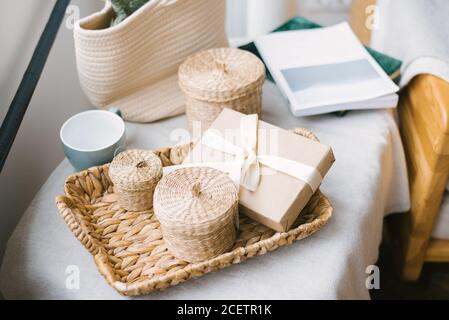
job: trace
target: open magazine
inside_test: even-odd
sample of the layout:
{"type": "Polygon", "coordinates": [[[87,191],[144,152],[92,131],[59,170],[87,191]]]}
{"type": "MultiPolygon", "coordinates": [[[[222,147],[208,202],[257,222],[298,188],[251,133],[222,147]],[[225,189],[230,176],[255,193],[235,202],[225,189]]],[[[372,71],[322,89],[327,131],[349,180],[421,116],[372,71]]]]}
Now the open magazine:
{"type": "Polygon", "coordinates": [[[352,31],[347,22],[330,27],[306,30],[277,32],[265,35],[256,39],[255,43],[259,51],[277,84],[290,103],[292,113],[297,116],[302,116],[355,109],[391,108],[397,105],[398,97],[396,93],[399,89],[396,85],[370,55],[352,31]]]}

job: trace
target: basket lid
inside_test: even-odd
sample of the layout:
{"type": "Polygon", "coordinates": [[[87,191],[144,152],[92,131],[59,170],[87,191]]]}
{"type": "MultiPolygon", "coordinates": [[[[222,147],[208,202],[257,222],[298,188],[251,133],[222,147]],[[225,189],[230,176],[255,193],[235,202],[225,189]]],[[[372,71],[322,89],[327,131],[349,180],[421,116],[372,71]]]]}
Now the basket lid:
{"type": "Polygon", "coordinates": [[[200,233],[202,229],[205,233],[215,226],[219,227],[228,222],[230,218],[234,219],[232,207],[237,204],[238,198],[238,192],[236,187],[228,175],[218,170],[207,167],[189,167],[178,169],[163,177],[156,188],[154,196],[154,206],[155,214],[162,224],[171,228],[178,228],[183,229],[190,228],[200,233]]]}
{"type": "Polygon", "coordinates": [[[186,59],[180,66],[178,75],[180,87],[187,95],[196,99],[210,101],[224,101],[236,99],[244,95],[255,88],[261,86],[265,78],[265,67],[261,60],[251,53],[240,49],[232,48],[216,48],[203,51],[193,55],[186,59]]]}
{"type": "Polygon", "coordinates": [[[156,184],[162,175],[162,164],[160,158],[150,151],[136,149],[135,149],[122,152],[115,157],[109,167],[109,175],[113,183],[125,189],[135,190],[138,189],[146,189],[156,184]]]}

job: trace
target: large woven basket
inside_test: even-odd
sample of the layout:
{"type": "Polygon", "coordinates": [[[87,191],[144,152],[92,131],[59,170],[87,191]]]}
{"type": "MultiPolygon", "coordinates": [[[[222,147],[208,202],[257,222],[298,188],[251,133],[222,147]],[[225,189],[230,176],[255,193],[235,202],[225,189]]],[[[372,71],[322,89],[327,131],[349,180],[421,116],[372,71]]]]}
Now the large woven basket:
{"type": "MultiPolygon", "coordinates": [[[[197,277],[241,262],[254,256],[263,255],[282,246],[291,244],[296,240],[300,240],[311,235],[327,223],[332,214],[332,207],[328,199],[319,190],[315,193],[288,232],[276,232],[242,215],[240,216],[239,229],[233,248],[229,251],[214,258],[196,263],[190,263],[174,257],[168,250],[162,235],[160,224],[152,210],[133,212],[121,209],[117,202],[117,195],[113,193],[113,185],[108,175],[109,165],[103,165],[80,172],[68,177],[64,185],[65,195],[56,197],[56,205],[69,228],[79,240],[91,253],[100,272],[111,286],[123,295],[137,295],[146,294],[176,285],[193,277],[197,277]]],[[[164,166],[180,164],[192,146],[190,145],[167,148],[154,151],[160,158],[164,166]]],[[[312,133],[304,129],[297,129],[293,131],[312,139],[317,139],[312,133]]]]}
{"type": "Polygon", "coordinates": [[[229,108],[247,114],[261,114],[262,85],[265,79],[265,67],[261,60],[250,52],[234,48],[215,48],[200,52],[190,57],[180,66],[178,74],[180,86],[185,95],[186,101],[186,113],[189,129],[193,131],[193,122],[198,122],[201,126],[201,131],[205,131],[221,112],[223,108],[229,108]]]}
{"type": "Polygon", "coordinates": [[[82,19],[75,25],[74,32],[77,66],[81,85],[93,105],[104,108],[112,105],[120,108],[125,119],[138,122],[150,122],[184,112],[184,99],[177,83],[177,73],[179,65],[189,56],[201,50],[227,45],[227,38],[225,32],[225,0],[151,0],[118,25],[109,27],[114,14],[109,0],[102,11],[82,19]]]}

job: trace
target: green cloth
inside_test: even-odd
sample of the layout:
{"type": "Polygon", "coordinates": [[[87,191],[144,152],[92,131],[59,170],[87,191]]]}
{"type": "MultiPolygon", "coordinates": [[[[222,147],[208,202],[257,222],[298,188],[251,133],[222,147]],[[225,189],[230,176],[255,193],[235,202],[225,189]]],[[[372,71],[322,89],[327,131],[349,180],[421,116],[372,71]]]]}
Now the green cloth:
{"type": "MultiPolygon", "coordinates": [[[[389,76],[390,76],[397,72],[400,68],[402,63],[401,61],[367,47],[366,48],[370,54],[389,76]]],[[[301,17],[295,17],[290,20],[273,31],[274,32],[309,29],[321,28],[322,26],[306,19],[301,17]]],[[[249,51],[256,55],[263,61],[253,41],[252,42],[241,46],[238,48],[249,51]]],[[[273,79],[267,68],[267,78],[273,82],[273,79]]],[[[398,81],[399,79],[395,77],[393,80],[398,81]]]]}

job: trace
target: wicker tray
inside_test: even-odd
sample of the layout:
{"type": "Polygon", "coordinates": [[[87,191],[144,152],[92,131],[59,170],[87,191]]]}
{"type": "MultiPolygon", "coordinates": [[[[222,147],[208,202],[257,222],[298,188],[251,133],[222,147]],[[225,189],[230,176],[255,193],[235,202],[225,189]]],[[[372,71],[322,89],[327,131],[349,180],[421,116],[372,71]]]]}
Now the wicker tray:
{"type": "MultiPolygon", "coordinates": [[[[235,245],[231,251],[209,260],[198,263],[190,263],[177,259],[168,252],[160,230],[159,224],[152,211],[130,212],[120,208],[117,203],[117,197],[113,192],[113,186],[108,174],[109,165],[107,164],[77,173],[68,177],[64,186],[65,195],[56,197],[56,205],[69,228],[79,240],[91,253],[100,272],[111,286],[124,295],[141,295],[164,289],[195,277],[239,263],[253,256],[260,255],[309,236],[323,226],[332,216],[332,207],[329,201],[321,192],[317,191],[299,216],[291,230],[281,233],[272,230],[242,215],[240,219],[240,227],[235,245]]],[[[185,145],[153,151],[161,158],[164,166],[180,163],[192,146],[185,145]]],[[[294,132],[312,139],[317,139],[312,133],[304,129],[295,129],[294,132]]]]}

